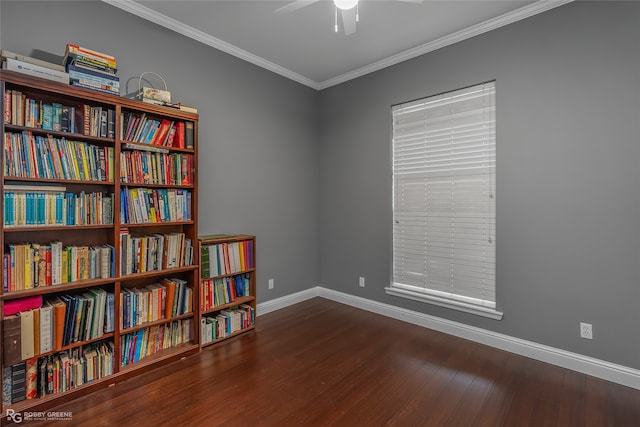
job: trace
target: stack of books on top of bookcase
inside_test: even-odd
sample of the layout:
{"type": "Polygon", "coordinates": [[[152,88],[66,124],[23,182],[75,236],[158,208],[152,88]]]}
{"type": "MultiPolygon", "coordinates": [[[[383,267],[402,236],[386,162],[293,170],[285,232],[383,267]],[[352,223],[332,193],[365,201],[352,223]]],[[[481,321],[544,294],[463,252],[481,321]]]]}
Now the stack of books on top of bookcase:
{"type": "Polygon", "coordinates": [[[117,69],[116,60],[114,56],[92,50],[69,43],[66,47],[64,59],[64,63],[72,85],[83,87],[117,95],[120,93],[119,88],[119,79],[116,75],[117,69]]]}

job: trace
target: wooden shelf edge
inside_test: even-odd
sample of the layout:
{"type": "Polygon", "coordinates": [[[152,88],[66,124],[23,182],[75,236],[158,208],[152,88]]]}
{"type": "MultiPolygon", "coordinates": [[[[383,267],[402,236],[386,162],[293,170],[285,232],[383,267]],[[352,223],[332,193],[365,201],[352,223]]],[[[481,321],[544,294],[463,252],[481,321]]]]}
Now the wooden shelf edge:
{"type": "Polygon", "coordinates": [[[201,244],[223,243],[226,242],[235,242],[255,239],[255,235],[239,234],[228,234],[230,235],[222,234],[218,234],[214,235],[207,235],[199,236],[198,239],[201,244]]]}
{"type": "Polygon", "coordinates": [[[199,267],[196,265],[192,265],[190,266],[186,266],[168,269],[147,271],[143,273],[135,273],[127,275],[121,276],[117,279],[122,282],[126,282],[132,280],[143,278],[158,276],[168,276],[172,274],[195,270],[199,267]]]}
{"type": "Polygon", "coordinates": [[[0,295],[0,300],[9,300],[22,298],[37,295],[45,295],[53,293],[57,293],[79,289],[89,288],[93,288],[113,283],[119,279],[114,278],[107,278],[103,279],[92,279],[58,285],[45,286],[24,290],[8,292],[0,295]]]}
{"type": "Polygon", "coordinates": [[[150,355],[136,362],[124,366],[120,366],[118,374],[123,374],[131,372],[139,373],[141,369],[147,369],[159,366],[160,363],[167,363],[174,360],[180,359],[189,355],[197,353],[199,349],[198,343],[188,343],[186,344],[181,344],[158,352],[150,355]]]}
{"type": "Polygon", "coordinates": [[[201,316],[212,313],[214,313],[227,308],[251,302],[255,300],[255,296],[242,296],[244,297],[239,297],[233,302],[207,309],[201,311],[201,316]]]}
{"type": "Polygon", "coordinates": [[[214,345],[227,340],[238,336],[249,332],[255,330],[255,325],[253,325],[249,327],[233,333],[227,336],[202,344],[201,345],[202,348],[214,345]]]}
{"type": "Polygon", "coordinates": [[[128,334],[135,332],[139,330],[145,329],[156,326],[166,324],[171,322],[188,318],[194,317],[194,312],[190,312],[182,315],[173,317],[169,319],[161,319],[156,321],[148,322],[138,325],[126,328],[121,329],[119,333],[120,336],[128,334]]]}
{"type": "Polygon", "coordinates": [[[26,232],[59,231],[63,231],[66,230],[70,231],[74,230],[95,229],[112,229],[115,227],[114,224],[87,224],[85,225],[56,225],[34,226],[15,226],[5,227],[4,229],[5,233],[17,232],[21,233],[26,232]]]}

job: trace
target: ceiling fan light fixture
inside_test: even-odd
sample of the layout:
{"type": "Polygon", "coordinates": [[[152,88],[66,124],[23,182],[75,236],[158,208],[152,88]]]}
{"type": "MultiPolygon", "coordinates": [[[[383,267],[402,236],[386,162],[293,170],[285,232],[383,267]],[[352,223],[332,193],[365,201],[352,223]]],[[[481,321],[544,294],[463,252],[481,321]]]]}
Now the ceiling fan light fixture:
{"type": "Polygon", "coordinates": [[[349,10],[353,8],[358,4],[359,0],[333,0],[334,4],[338,9],[345,10],[349,10]]]}

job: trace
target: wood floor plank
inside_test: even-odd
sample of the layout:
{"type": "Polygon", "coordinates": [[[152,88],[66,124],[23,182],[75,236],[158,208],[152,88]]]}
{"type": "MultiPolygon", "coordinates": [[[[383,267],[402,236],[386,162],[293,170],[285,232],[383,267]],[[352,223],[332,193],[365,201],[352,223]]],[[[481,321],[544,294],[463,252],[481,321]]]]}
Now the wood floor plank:
{"type": "Polygon", "coordinates": [[[198,354],[172,363],[62,405],[55,410],[72,412],[73,420],[54,423],[29,422],[30,426],[218,426],[488,426],[563,426],[640,426],[640,391],[632,389],[520,356],[320,298],[315,298],[260,317],[256,331],[206,348],[198,354]]]}

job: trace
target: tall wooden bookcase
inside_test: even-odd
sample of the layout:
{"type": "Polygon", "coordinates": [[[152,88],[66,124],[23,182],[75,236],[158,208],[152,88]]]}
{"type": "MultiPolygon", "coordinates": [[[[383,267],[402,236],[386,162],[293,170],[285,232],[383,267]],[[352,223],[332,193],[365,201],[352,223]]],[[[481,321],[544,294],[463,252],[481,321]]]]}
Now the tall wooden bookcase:
{"type": "Polygon", "coordinates": [[[210,235],[199,237],[200,267],[199,300],[200,342],[202,347],[212,345],[241,334],[255,329],[256,297],[256,238],[252,235],[210,235]]]}
{"type": "Polygon", "coordinates": [[[27,110],[15,124],[11,113],[2,120],[5,148],[0,156],[4,171],[0,185],[4,202],[0,220],[4,267],[0,290],[0,340],[3,344],[2,372],[18,386],[31,383],[34,374],[44,389],[35,391],[36,397],[1,405],[2,417],[10,408],[17,412],[48,408],[97,388],[104,387],[164,363],[176,360],[199,351],[199,257],[197,229],[197,178],[198,114],[187,112],[2,70],[0,76],[2,95],[12,90],[22,95],[23,107],[3,96],[3,103],[27,110]],[[129,133],[132,116],[166,122],[179,131],[186,127],[184,148],[155,144],[140,142],[129,133]],[[32,112],[50,105],[62,109],[62,115],[53,114],[54,123],[44,125],[34,123],[32,112]],[[30,310],[36,319],[25,318],[18,321],[7,312],[35,300],[36,310],[30,310]],[[50,387],[51,372],[63,371],[68,364],[76,365],[50,387]],[[61,301],[66,308],[64,320],[55,311],[61,301]],[[11,320],[26,329],[9,328],[11,320]],[[44,325],[53,321],[51,336],[44,325]],[[107,316],[93,309],[104,306],[107,316]],[[35,261],[32,257],[40,255],[46,259],[35,261]]]}

